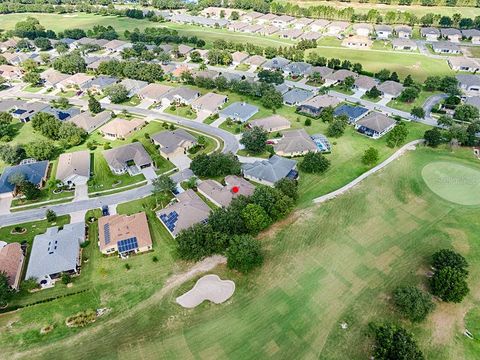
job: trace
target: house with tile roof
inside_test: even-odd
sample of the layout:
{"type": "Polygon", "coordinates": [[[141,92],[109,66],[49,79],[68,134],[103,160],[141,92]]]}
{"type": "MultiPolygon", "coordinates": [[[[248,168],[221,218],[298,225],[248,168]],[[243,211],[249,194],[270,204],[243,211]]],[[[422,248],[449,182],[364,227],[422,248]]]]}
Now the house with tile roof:
{"type": "Polygon", "coordinates": [[[4,273],[7,278],[8,284],[11,288],[15,290],[19,290],[21,280],[22,276],[22,272],[25,259],[25,255],[21,245],[18,243],[5,243],[0,241],[0,273],[4,273]]]}

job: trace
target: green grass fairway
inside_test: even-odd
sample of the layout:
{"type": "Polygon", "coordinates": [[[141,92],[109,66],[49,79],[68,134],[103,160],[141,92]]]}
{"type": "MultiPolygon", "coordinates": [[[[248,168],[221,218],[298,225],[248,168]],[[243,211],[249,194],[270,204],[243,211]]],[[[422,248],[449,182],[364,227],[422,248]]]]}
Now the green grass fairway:
{"type": "Polygon", "coordinates": [[[422,171],[422,177],[432,191],[441,197],[451,202],[463,205],[480,205],[480,170],[474,168],[451,162],[434,162],[425,166],[422,171]]]}
{"type": "MultiPolygon", "coordinates": [[[[29,307],[0,317],[0,329],[7,329],[0,338],[3,357],[38,359],[143,359],[266,359],[348,359],[357,360],[369,358],[370,342],[364,337],[371,321],[398,321],[414,334],[427,360],[477,359],[480,355],[479,343],[462,335],[466,325],[476,338],[480,337],[479,317],[480,244],[478,240],[480,207],[462,206],[446,201],[434,194],[422,180],[422,168],[433,162],[452,162],[480,170],[480,166],[469,149],[452,152],[446,149],[420,148],[405,155],[346,194],[321,205],[299,210],[282,223],[260,236],[266,252],[266,262],[262,268],[246,276],[220,267],[212,271],[222,278],[235,280],[237,290],[231,300],[221,305],[204,303],[192,310],[186,310],[175,304],[175,298],[193,285],[195,278],[162,298],[159,293],[168,273],[181,272],[184,264],[171,261],[172,241],[163,237],[163,229],[149,209],[150,225],[155,237],[154,250],[160,261],[155,265],[148,253],[128,259],[133,269],[125,271],[123,262],[116,258],[104,258],[98,255],[95,238],[89,245],[90,261],[70,291],[88,288],[88,292],[29,307]],[[390,299],[391,292],[397,285],[414,284],[425,287],[429,255],[443,247],[455,248],[471,263],[469,282],[471,292],[461,304],[438,304],[434,312],[420,325],[401,320],[390,299]],[[112,313],[83,329],[69,329],[64,326],[64,315],[95,306],[112,308],[112,313]],[[45,336],[37,335],[40,324],[55,323],[55,331],[45,336]],[[339,323],[348,322],[348,329],[342,330],[339,323]]],[[[145,198],[118,208],[121,213],[152,208],[145,198]]]]}

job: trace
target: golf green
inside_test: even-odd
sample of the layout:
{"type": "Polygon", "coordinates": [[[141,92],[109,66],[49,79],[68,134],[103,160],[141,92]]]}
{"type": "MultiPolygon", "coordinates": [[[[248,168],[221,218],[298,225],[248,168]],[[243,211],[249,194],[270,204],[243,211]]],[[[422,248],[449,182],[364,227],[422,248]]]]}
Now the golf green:
{"type": "Polygon", "coordinates": [[[434,193],[448,201],[462,205],[480,205],[480,169],[476,169],[472,167],[450,162],[439,161],[430,163],[422,169],[422,176],[427,185],[434,193]]]}

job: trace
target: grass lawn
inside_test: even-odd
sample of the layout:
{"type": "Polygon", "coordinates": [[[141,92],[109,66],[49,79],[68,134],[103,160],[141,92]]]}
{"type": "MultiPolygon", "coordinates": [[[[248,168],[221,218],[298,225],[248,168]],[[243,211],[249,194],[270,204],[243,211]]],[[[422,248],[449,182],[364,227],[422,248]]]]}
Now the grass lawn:
{"type": "Polygon", "coordinates": [[[189,119],[195,119],[198,115],[192,110],[191,106],[187,106],[181,105],[179,106],[174,106],[175,110],[172,110],[172,106],[167,107],[164,111],[166,113],[178,116],[189,119]]]}
{"type": "Polygon", "coordinates": [[[254,157],[267,159],[270,157],[270,153],[266,151],[263,152],[259,154],[252,154],[248,151],[244,149],[242,149],[237,152],[237,153],[239,156],[243,156],[247,157],[251,156],[254,157]]]}
{"type": "Polygon", "coordinates": [[[235,70],[242,71],[246,71],[250,69],[250,65],[246,64],[242,64],[244,63],[237,65],[235,69],[235,70]]]}
{"type": "Polygon", "coordinates": [[[141,101],[138,95],[134,95],[126,101],[122,103],[122,105],[131,106],[133,107],[139,105],[141,101]]]}
{"type": "Polygon", "coordinates": [[[422,107],[424,103],[428,98],[432,96],[441,93],[438,91],[433,92],[425,91],[421,91],[418,97],[411,103],[407,103],[397,100],[391,100],[387,105],[387,106],[400,110],[408,112],[410,112],[413,107],[422,107]]]}
{"type": "MultiPolygon", "coordinates": [[[[78,90],[68,90],[70,91],[62,92],[57,93],[57,95],[62,97],[69,98],[74,97],[78,92],[78,90]]],[[[87,98],[88,100],[88,95],[87,98]]]]}
{"type": "Polygon", "coordinates": [[[43,89],[43,86],[38,86],[28,85],[22,89],[23,91],[32,93],[36,93],[43,89]]]}
{"type": "MultiPolygon", "coordinates": [[[[221,266],[212,271],[222,278],[236,281],[236,290],[233,298],[223,305],[204,303],[193,310],[186,310],[175,304],[175,298],[190,288],[196,279],[185,283],[162,298],[159,292],[172,265],[172,239],[162,237],[163,227],[154,218],[150,224],[155,235],[155,255],[160,257],[159,263],[152,263],[150,254],[139,255],[126,261],[133,267],[127,272],[124,267],[125,261],[99,256],[93,238],[90,246],[91,256],[82,276],[74,281],[74,290],[83,289],[88,282],[88,292],[19,310],[0,317],[0,327],[13,323],[0,339],[4,355],[28,356],[33,359],[62,358],[88,359],[92,353],[99,358],[121,357],[126,359],[143,358],[188,358],[196,356],[211,358],[249,359],[258,358],[279,358],[364,359],[369,357],[370,343],[366,336],[369,323],[383,321],[399,322],[413,333],[427,359],[476,359],[480,353],[477,342],[462,335],[466,325],[476,338],[480,336],[478,297],[480,272],[479,207],[455,205],[432,193],[421,178],[424,166],[436,161],[451,161],[480,169],[469,148],[451,151],[420,148],[405,155],[346,194],[324,204],[297,211],[279,226],[260,235],[265,251],[266,261],[262,268],[247,275],[240,275],[221,266]],[[471,293],[462,304],[438,304],[435,310],[423,323],[415,324],[402,320],[389,299],[395,286],[410,284],[425,287],[429,256],[435,251],[444,247],[453,248],[463,254],[471,264],[469,282],[471,293]],[[95,306],[112,307],[112,313],[83,329],[69,329],[64,326],[65,316],[95,306]],[[38,328],[47,323],[55,324],[55,330],[47,336],[38,336],[38,328]],[[347,322],[348,329],[340,329],[341,322],[347,322]]],[[[152,207],[144,199],[119,207],[121,213],[152,207]]],[[[174,266],[174,272],[181,271],[180,264],[174,266]]]]}
{"type": "Polygon", "coordinates": [[[346,89],[341,85],[337,85],[330,88],[330,89],[341,93],[347,95],[353,95],[354,93],[355,92],[351,89],[346,89]]]}
{"type": "Polygon", "coordinates": [[[376,98],[372,98],[364,94],[360,97],[361,99],[376,103],[380,101],[382,98],[380,96],[376,98]]]}

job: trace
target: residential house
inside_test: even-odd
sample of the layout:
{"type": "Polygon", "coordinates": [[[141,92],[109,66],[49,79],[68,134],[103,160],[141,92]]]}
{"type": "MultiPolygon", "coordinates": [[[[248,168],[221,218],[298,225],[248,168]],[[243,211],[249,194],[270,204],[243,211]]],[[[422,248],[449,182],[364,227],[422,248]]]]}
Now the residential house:
{"type": "Polygon", "coordinates": [[[120,118],[115,118],[100,128],[100,133],[106,138],[112,140],[121,139],[125,139],[135,131],[139,130],[141,128],[145,125],[145,120],[139,119],[134,119],[128,120],[120,118]]]}
{"type": "Polygon", "coordinates": [[[350,124],[355,123],[369,112],[370,111],[366,108],[361,106],[355,105],[345,104],[341,104],[341,105],[334,109],[334,116],[347,116],[350,124]]]}
{"type": "Polygon", "coordinates": [[[275,183],[284,178],[287,178],[295,180],[298,178],[298,172],[296,169],[297,162],[292,159],[288,159],[277,155],[274,155],[267,160],[257,161],[253,163],[246,163],[242,164],[242,171],[245,178],[261,184],[273,187],[275,183]]]}
{"type": "Polygon", "coordinates": [[[4,273],[7,278],[7,282],[11,289],[15,290],[19,290],[22,276],[22,271],[25,258],[24,252],[21,245],[18,243],[6,243],[0,240],[0,273],[4,273]]]}
{"type": "Polygon", "coordinates": [[[394,38],[396,39],[392,39],[391,43],[394,50],[399,50],[412,51],[417,50],[417,43],[414,41],[408,38],[394,38]]]}
{"type": "Polygon", "coordinates": [[[282,132],[282,138],[275,140],[274,149],[276,154],[282,156],[291,157],[298,156],[302,156],[310,152],[318,152],[319,150],[317,146],[308,133],[303,129],[296,129],[282,132]]]}
{"type": "Polygon", "coordinates": [[[305,33],[300,36],[300,39],[307,40],[318,40],[321,36],[321,34],[317,32],[310,31],[305,33]]]}
{"type": "Polygon", "coordinates": [[[9,112],[14,109],[17,109],[21,107],[25,104],[25,101],[21,100],[13,99],[3,99],[1,100],[0,101],[0,112],[9,112]]]}
{"type": "Polygon", "coordinates": [[[433,51],[436,53],[447,54],[461,54],[461,50],[459,46],[453,43],[449,42],[438,42],[432,44],[433,51]]]}
{"type": "Polygon", "coordinates": [[[100,127],[106,124],[112,117],[111,112],[107,111],[103,111],[97,114],[92,114],[88,111],[85,111],[68,119],[68,121],[72,122],[78,127],[84,129],[87,133],[91,133],[100,127]]]}
{"type": "Polygon", "coordinates": [[[387,25],[375,25],[375,31],[377,39],[381,39],[385,40],[390,38],[391,37],[393,33],[393,29],[391,26],[387,25]]]}
{"type": "Polygon", "coordinates": [[[71,107],[67,109],[63,109],[55,108],[51,106],[49,106],[42,110],[42,112],[48,113],[52,115],[59,120],[62,121],[68,120],[77,115],[80,114],[80,109],[79,109],[75,107],[71,107]]]}
{"type": "Polygon", "coordinates": [[[52,68],[48,68],[48,69],[41,73],[40,72],[40,76],[43,82],[46,87],[56,87],[57,84],[65,80],[72,75],[64,74],[52,68]]]}
{"type": "Polygon", "coordinates": [[[151,136],[151,141],[157,146],[159,151],[162,156],[168,160],[174,157],[185,155],[189,149],[198,144],[197,139],[192,135],[183,129],[178,129],[171,131],[163,131],[155,134],[151,136]]]}
{"type": "Polygon", "coordinates": [[[48,228],[46,233],[35,236],[33,242],[28,265],[25,277],[27,279],[33,279],[44,288],[53,286],[56,280],[60,279],[63,273],[74,275],[79,273],[81,265],[81,257],[80,246],[85,240],[85,226],[83,222],[67,224],[62,227],[64,228],[54,227],[48,228]]]}
{"type": "Polygon", "coordinates": [[[465,95],[470,96],[475,96],[480,95],[480,76],[471,74],[459,74],[455,76],[457,80],[459,88],[462,90],[465,95]]]}
{"type": "Polygon", "coordinates": [[[324,66],[313,66],[310,71],[310,75],[314,75],[312,74],[317,73],[320,75],[321,79],[323,79],[327,76],[331,75],[334,71],[334,70],[328,67],[324,66]]]}
{"type": "Polygon", "coordinates": [[[159,84],[151,83],[153,84],[149,84],[143,88],[138,92],[138,96],[142,99],[151,101],[155,103],[161,102],[161,101],[165,95],[173,89],[175,89],[173,87],[159,84]]]}
{"type": "Polygon", "coordinates": [[[244,61],[244,63],[251,66],[255,68],[262,66],[267,60],[265,57],[258,55],[255,55],[251,56],[244,61]]]}
{"type": "Polygon", "coordinates": [[[8,50],[16,48],[18,43],[19,39],[15,38],[10,38],[5,41],[0,43],[0,51],[3,52],[7,52],[8,50]]]}
{"type": "Polygon", "coordinates": [[[232,54],[232,64],[234,65],[238,65],[244,62],[249,56],[249,54],[244,52],[237,51],[232,54]]]}
{"type": "Polygon", "coordinates": [[[98,226],[99,232],[98,243],[101,253],[107,255],[117,253],[122,257],[151,250],[153,246],[147,218],[145,211],[130,215],[121,215],[117,214],[113,215],[100,217],[98,220],[98,226]]]}
{"type": "Polygon", "coordinates": [[[144,88],[148,85],[148,82],[144,81],[129,79],[125,79],[120,82],[121,86],[122,85],[127,89],[129,98],[130,97],[132,97],[136,95],[144,88]]]}
{"type": "Polygon", "coordinates": [[[49,161],[26,161],[28,162],[23,162],[18,165],[6,167],[0,176],[0,198],[9,197],[16,194],[16,185],[10,181],[15,176],[22,176],[23,179],[33,184],[38,188],[42,188],[47,180],[49,165],[49,161]]]}
{"type": "Polygon", "coordinates": [[[284,82],[283,83],[275,85],[274,86],[275,90],[281,94],[282,95],[283,95],[288,92],[291,88],[291,87],[284,82]]]}
{"type": "Polygon", "coordinates": [[[297,29],[291,28],[293,29],[287,29],[280,31],[278,35],[282,38],[294,40],[299,38],[302,34],[303,36],[303,30],[297,29]]]}
{"type": "Polygon", "coordinates": [[[11,65],[3,64],[4,65],[0,65],[0,77],[2,77],[8,81],[18,80],[22,78],[23,74],[22,69],[19,67],[11,65]]]}
{"type": "Polygon", "coordinates": [[[355,128],[358,132],[375,139],[379,138],[391,130],[395,127],[396,121],[383,114],[373,111],[355,123],[355,128]]]}
{"type": "Polygon", "coordinates": [[[472,44],[477,45],[479,45],[480,43],[480,30],[476,29],[465,29],[467,30],[462,30],[462,34],[463,38],[470,40],[472,44]]]}
{"type": "Polygon", "coordinates": [[[452,70],[457,71],[475,72],[480,71],[480,66],[476,59],[464,57],[450,57],[447,61],[452,70]]]}
{"type": "Polygon", "coordinates": [[[327,34],[331,36],[336,36],[344,32],[349,26],[349,22],[335,21],[326,25],[327,34]]]}
{"type": "Polygon", "coordinates": [[[309,27],[310,27],[311,31],[318,32],[324,32],[328,24],[329,26],[330,22],[330,21],[322,19],[318,19],[311,23],[309,27]]]}
{"type": "Polygon", "coordinates": [[[176,197],[177,202],[169,205],[163,209],[157,212],[157,216],[165,227],[174,238],[177,237],[180,232],[189,228],[198,223],[206,223],[211,211],[210,207],[191,189],[189,189],[184,192],[178,194],[176,197]]]}
{"type": "Polygon", "coordinates": [[[355,79],[354,86],[355,89],[364,93],[370,90],[374,87],[378,85],[377,81],[373,78],[368,76],[362,75],[360,75],[355,79]]]}
{"type": "Polygon", "coordinates": [[[295,17],[294,17],[287,15],[281,15],[271,21],[272,25],[276,26],[282,29],[286,28],[290,25],[295,21],[295,17]]]}
{"type": "MultiPolygon", "coordinates": [[[[467,97],[464,101],[465,104],[471,105],[475,107],[480,110],[480,96],[474,96],[470,97],[467,97]]],[[[476,148],[480,150],[480,148],[476,148]]]]}
{"type": "Polygon", "coordinates": [[[265,36],[268,36],[276,34],[280,31],[280,28],[279,28],[275,26],[263,26],[259,31],[258,29],[258,33],[265,36]]]}
{"type": "Polygon", "coordinates": [[[225,186],[214,180],[209,179],[201,181],[198,186],[198,192],[204,196],[218,207],[228,207],[233,199],[241,195],[246,197],[251,196],[254,192],[255,186],[246,180],[240,177],[232,175],[230,175],[225,178],[225,186]]]}
{"type": "Polygon", "coordinates": [[[329,107],[334,107],[342,101],[337,98],[329,95],[318,95],[304,102],[297,107],[297,112],[304,114],[308,116],[316,117],[320,116],[320,115],[324,108],[329,107]]]}
{"type": "Polygon", "coordinates": [[[265,62],[262,66],[263,69],[270,70],[282,70],[283,72],[283,68],[290,63],[290,60],[286,59],[282,57],[275,57],[265,62]]]}
{"type": "Polygon", "coordinates": [[[278,16],[274,14],[268,13],[266,14],[261,16],[256,19],[257,23],[262,25],[267,24],[272,24],[274,20],[278,18],[278,16]]]}
{"type": "Polygon", "coordinates": [[[103,46],[108,52],[113,53],[119,53],[124,49],[132,47],[132,43],[116,39],[114,39],[104,44],[104,46],[103,46]]]}
{"type": "Polygon", "coordinates": [[[82,73],[77,73],[56,84],[56,88],[57,88],[63,91],[71,89],[71,88],[76,89],[83,89],[85,85],[89,83],[94,77],[93,76],[82,73]]]}
{"type": "Polygon", "coordinates": [[[212,93],[210,92],[196,99],[192,103],[192,109],[197,112],[203,112],[210,115],[217,113],[223,106],[228,100],[227,96],[220,94],[212,93]]]}
{"type": "Polygon", "coordinates": [[[118,175],[123,174],[128,172],[131,176],[139,174],[142,169],[152,166],[153,162],[150,156],[143,146],[140,142],[135,142],[129,144],[123,145],[119,147],[103,151],[103,155],[112,173],[118,175]]]}
{"type": "Polygon", "coordinates": [[[345,46],[351,48],[364,49],[372,47],[373,41],[367,37],[358,35],[354,35],[352,36],[346,37],[342,42],[342,46],[345,46]]]}
{"type": "Polygon", "coordinates": [[[298,105],[311,98],[315,95],[314,94],[313,92],[308,90],[297,88],[293,88],[287,92],[283,95],[283,103],[289,106],[294,106],[298,105]]]}
{"type": "Polygon", "coordinates": [[[392,99],[394,99],[398,97],[402,92],[404,88],[404,87],[401,83],[389,80],[387,80],[379,85],[377,88],[382,94],[382,96],[392,99]]]}
{"type": "Polygon", "coordinates": [[[244,102],[235,102],[219,112],[219,118],[224,120],[229,119],[233,121],[244,123],[247,121],[259,111],[258,107],[244,102]]]}
{"type": "Polygon", "coordinates": [[[174,88],[164,95],[161,101],[161,106],[170,106],[173,104],[191,105],[194,100],[200,96],[200,92],[196,90],[185,87],[178,87],[174,88]]]}
{"type": "Polygon", "coordinates": [[[227,29],[231,31],[240,31],[244,28],[248,26],[248,24],[243,22],[233,22],[228,25],[227,29]]]}
{"type": "Polygon", "coordinates": [[[242,28],[240,31],[246,33],[253,33],[251,34],[260,33],[264,27],[263,25],[257,24],[250,24],[252,25],[248,25],[242,28]]]}
{"type": "Polygon", "coordinates": [[[290,76],[294,78],[301,77],[308,75],[311,73],[312,65],[305,62],[291,62],[283,68],[283,71],[285,75],[290,76]]]}
{"type": "Polygon", "coordinates": [[[246,13],[242,17],[242,21],[245,22],[252,23],[257,19],[263,16],[264,14],[254,11],[246,13]]]}
{"type": "Polygon", "coordinates": [[[56,179],[58,180],[65,186],[73,187],[79,185],[86,185],[90,177],[90,153],[86,150],[69,153],[64,153],[60,155],[57,168],[56,179]]]}
{"type": "Polygon", "coordinates": [[[412,35],[412,28],[409,26],[403,25],[399,25],[395,27],[395,32],[398,38],[410,39],[412,35]]]}
{"type": "Polygon", "coordinates": [[[102,75],[88,81],[83,85],[81,87],[82,90],[87,91],[87,90],[94,93],[99,93],[103,92],[106,88],[118,82],[118,79],[114,77],[102,75]]]}
{"type": "Polygon", "coordinates": [[[248,127],[252,128],[257,126],[268,132],[277,132],[282,130],[289,129],[291,125],[290,121],[284,117],[280,115],[272,115],[265,118],[254,120],[248,123],[248,127]]]}
{"type": "Polygon", "coordinates": [[[373,30],[373,26],[371,24],[365,23],[354,23],[352,27],[356,35],[362,37],[368,37],[373,30]]]}
{"type": "Polygon", "coordinates": [[[461,41],[462,37],[462,32],[459,30],[455,28],[441,28],[440,31],[442,38],[447,39],[452,42],[458,43],[461,41]]]}
{"type": "Polygon", "coordinates": [[[219,76],[219,72],[214,70],[208,69],[204,69],[206,70],[195,70],[192,75],[196,78],[197,77],[213,80],[219,76]]]}
{"type": "Polygon", "coordinates": [[[423,37],[428,41],[437,41],[440,36],[440,32],[437,28],[431,27],[422,27],[420,31],[422,37],[423,37]]]}
{"type": "Polygon", "coordinates": [[[293,27],[297,29],[303,29],[307,27],[313,23],[314,21],[315,20],[308,18],[304,17],[302,18],[297,18],[293,23],[293,27]]]}
{"type": "Polygon", "coordinates": [[[29,122],[33,116],[40,112],[44,112],[47,108],[51,108],[48,104],[40,102],[25,102],[15,107],[15,110],[11,113],[13,117],[17,118],[20,121],[24,123],[29,122]]]}
{"type": "Polygon", "coordinates": [[[181,44],[178,46],[178,50],[177,52],[180,57],[186,57],[195,49],[187,45],[181,44]]]}
{"type": "Polygon", "coordinates": [[[356,79],[359,75],[356,73],[352,71],[344,69],[340,69],[325,76],[324,78],[325,82],[324,85],[327,86],[335,85],[341,83],[348,77],[352,77],[356,79]]]}

